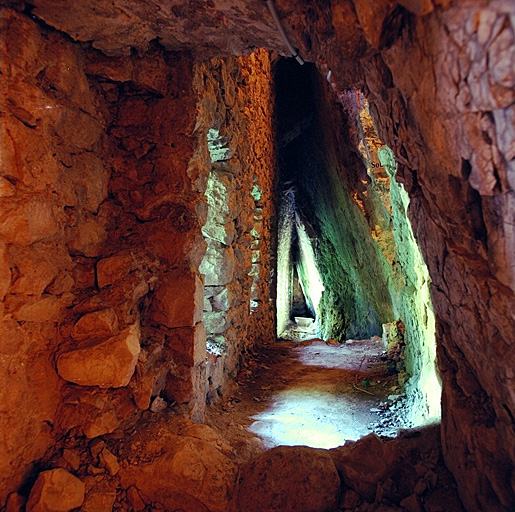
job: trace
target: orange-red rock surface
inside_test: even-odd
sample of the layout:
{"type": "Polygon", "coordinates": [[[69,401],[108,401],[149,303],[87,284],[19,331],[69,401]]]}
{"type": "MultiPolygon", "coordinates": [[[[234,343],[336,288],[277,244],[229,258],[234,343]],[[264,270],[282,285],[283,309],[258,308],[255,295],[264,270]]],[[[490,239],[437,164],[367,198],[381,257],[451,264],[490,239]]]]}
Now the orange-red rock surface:
{"type": "MultiPolygon", "coordinates": [[[[35,464],[48,459],[57,441],[68,438],[92,439],[114,432],[123,421],[135,421],[142,410],[180,407],[197,420],[202,419],[208,391],[214,399],[237,369],[242,351],[272,329],[267,256],[263,263],[261,292],[267,299],[255,314],[255,332],[248,331],[251,276],[252,187],[256,179],[269,199],[272,192],[270,61],[267,51],[248,57],[195,64],[190,56],[153,47],[146,56],[110,58],[94,50],[81,48],[63,35],[37,24],[31,17],[14,10],[2,9],[2,155],[2,371],[9,386],[2,386],[0,435],[2,443],[0,501],[4,504],[8,494],[36,476],[35,464]],[[227,109],[227,128],[236,157],[231,163],[236,170],[245,169],[236,182],[239,193],[233,261],[241,263],[228,287],[232,308],[227,320],[234,343],[226,359],[206,355],[206,332],[202,323],[204,280],[198,269],[206,248],[201,229],[206,220],[205,189],[210,166],[206,134],[222,107],[227,109]],[[245,144],[263,142],[256,156],[245,144]],[[219,73],[225,79],[225,100],[220,96],[219,73]]],[[[85,509],[92,510],[102,502],[111,503],[112,489],[93,497],[86,496],[85,509]]]]}
{"type": "MultiPolygon", "coordinates": [[[[175,333],[153,316],[154,298],[169,271],[191,274],[190,286],[199,288],[197,273],[206,246],[201,230],[206,218],[205,190],[209,168],[207,148],[198,148],[223,100],[224,117],[240,116],[250,127],[257,112],[268,118],[269,100],[253,109],[237,98],[253,86],[257,103],[269,76],[263,55],[224,64],[195,62],[189,51],[207,55],[247,53],[259,46],[286,52],[263,2],[116,2],[63,2],[59,0],[35,0],[32,14],[19,1],[2,8],[2,120],[1,237],[2,361],[0,507],[10,493],[35,480],[38,461],[47,461],[57,439],[90,439],[112,431],[165,390],[169,401],[180,388],[172,382],[178,376],[192,388],[187,412],[200,419],[205,402],[202,367],[175,363],[168,346],[175,333]],[[141,329],[141,349],[133,378],[127,387],[109,388],[71,384],[57,376],[58,355],[82,351],[89,341],[76,336],[81,316],[107,309],[114,311],[116,322],[101,321],[97,330],[121,332],[139,322],[141,329]],[[225,74],[224,99],[198,82],[203,65],[214,75],[225,74]],[[243,75],[239,84],[230,76],[239,69],[243,75]]],[[[380,136],[393,150],[411,202],[409,214],[431,275],[443,390],[442,436],[446,460],[456,479],[467,510],[514,510],[515,397],[514,240],[515,11],[511,0],[461,2],[449,0],[371,4],[363,1],[337,0],[327,3],[279,0],[276,4],[295,46],[326,73],[329,69],[340,89],[357,86],[368,96],[380,136]]],[[[112,490],[90,485],[89,511],[112,499],[112,490]]],[[[237,129],[233,132],[240,143],[251,141],[257,149],[262,140],[258,131],[237,129]]],[[[242,172],[267,156],[265,149],[257,156],[250,150],[239,164],[242,172]]],[[[190,314],[185,335],[194,340],[197,316],[190,314]]],[[[241,251],[242,270],[248,268],[251,254],[241,251]]],[[[245,319],[244,304],[234,313],[245,319]]],[[[260,120],[259,131],[271,129],[260,120]]],[[[251,221],[241,231],[250,233],[251,221]]],[[[270,325],[270,310],[263,316],[270,325]]]]}

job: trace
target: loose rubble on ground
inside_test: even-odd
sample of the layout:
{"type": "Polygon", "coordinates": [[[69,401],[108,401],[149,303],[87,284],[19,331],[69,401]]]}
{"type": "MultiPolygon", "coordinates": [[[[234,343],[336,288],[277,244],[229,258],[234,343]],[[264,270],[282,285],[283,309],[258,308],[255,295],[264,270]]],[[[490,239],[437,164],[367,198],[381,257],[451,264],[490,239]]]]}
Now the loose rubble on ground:
{"type": "Polygon", "coordinates": [[[380,338],[372,340],[348,340],[345,344],[317,339],[273,344],[259,352],[249,352],[233,389],[208,411],[207,424],[198,424],[183,416],[158,397],[136,422],[124,424],[112,433],[92,439],[76,439],[71,432],[57,444],[44,470],[40,471],[27,495],[11,493],[5,512],[126,512],[182,511],[194,512],[464,512],[453,479],[442,459],[439,424],[414,430],[404,413],[409,404],[395,373],[390,371],[391,360],[386,352],[362,356],[373,345],[381,347],[380,338]],[[348,441],[336,448],[324,449],[301,446],[276,446],[268,451],[262,441],[248,430],[253,412],[265,406],[275,388],[289,385],[294,372],[288,374],[286,362],[302,361],[301,352],[305,357],[322,358],[323,347],[349,357],[345,350],[355,351],[347,386],[358,398],[376,404],[369,409],[378,419],[367,427],[373,432],[357,441],[348,441]]]}

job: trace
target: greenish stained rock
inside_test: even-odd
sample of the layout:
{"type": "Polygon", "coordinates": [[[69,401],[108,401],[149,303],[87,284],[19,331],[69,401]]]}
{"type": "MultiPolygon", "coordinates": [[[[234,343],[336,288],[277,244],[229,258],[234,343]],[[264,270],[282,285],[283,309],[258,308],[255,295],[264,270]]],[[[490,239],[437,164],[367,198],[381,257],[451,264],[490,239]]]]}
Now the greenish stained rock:
{"type": "Polygon", "coordinates": [[[416,423],[427,418],[440,416],[440,408],[441,384],[435,371],[436,361],[435,320],[430,295],[430,279],[429,272],[417,243],[407,215],[409,197],[403,186],[395,181],[397,167],[392,151],[386,146],[378,151],[379,159],[391,178],[390,183],[393,229],[396,251],[396,259],[399,264],[396,273],[398,285],[390,289],[397,318],[401,318],[405,325],[405,362],[406,372],[411,376],[406,385],[406,389],[414,404],[413,416],[416,423]]]}
{"type": "Polygon", "coordinates": [[[204,312],[203,318],[203,322],[205,326],[206,331],[209,335],[214,334],[221,334],[225,332],[228,328],[226,316],[226,312],[204,312]]]}
{"type": "Polygon", "coordinates": [[[368,223],[358,205],[352,198],[347,185],[341,178],[341,169],[328,160],[327,155],[313,149],[309,144],[299,145],[300,154],[298,160],[303,162],[303,179],[299,181],[299,203],[305,217],[311,219],[317,234],[316,259],[325,290],[322,295],[317,312],[318,321],[323,337],[341,340],[352,338],[364,338],[382,333],[382,324],[394,320],[394,313],[388,286],[390,266],[371,235],[368,223]]]}
{"type": "Polygon", "coordinates": [[[219,291],[216,295],[213,295],[212,302],[213,309],[216,311],[228,311],[230,306],[229,293],[227,288],[223,288],[223,289],[219,291]]]}
{"type": "Polygon", "coordinates": [[[211,312],[212,310],[212,305],[210,300],[209,297],[204,296],[204,306],[203,308],[204,312],[211,312]]]}
{"type": "Polygon", "coordinates": [[[262,191],[258,184],[254,184],[251,193],[252,196],[256,202],[260,201],[262,196],[262,191]]]}
{"type": "Polygon", "coordinates": [[[210,240],[207,247],[206,253],[200,267],[200,272],[205,275],[205,286],[209,286],[224,285],[228,283],[233,279],[235,264],[235,257],[233,247],[227,247],[220,243],[210,240]]]}
{"type": "Polygon", "coordinates": [[[226,136],[222,136],[217,129],[212,128],[207,132],[207,137],[208,147],[212,163],[216,162],[229,160],[233,156],[234,152],[228,147],[228,139],[226,136]]]}

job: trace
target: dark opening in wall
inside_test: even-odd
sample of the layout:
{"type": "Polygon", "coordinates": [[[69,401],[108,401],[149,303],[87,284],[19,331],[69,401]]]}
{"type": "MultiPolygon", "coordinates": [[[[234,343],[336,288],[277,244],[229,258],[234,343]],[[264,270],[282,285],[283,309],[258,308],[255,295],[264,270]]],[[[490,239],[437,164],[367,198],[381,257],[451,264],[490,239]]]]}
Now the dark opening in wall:
{"type": "Polygon", "coordinates": [[[315,316],[321,293],[321,283],[314,259],[313,240],[308,236],[301,236],[308,231],[297,198],[304,179],[303,169],[298,160],[298,145],[311,130],[316,107],[313,77],[317,70],[309,63],[301,67],[294,59],[282,59],[276,64],[275,73],[276,101],[277,143],[279,162],[279,216],[277,272],[277,334],[281,337],[285,331],[294,325],[295,317],[310,318],[315,316]],[[307,281],[307,264],[311,267],[311,282],[307,281]]]}
{"type": "Polygon", "coordinates": [[[409,199],[402,186],[395,181],[397,167],[391,151],[378,136],[365,98],[356,90],[338,91],[334,83],[327,82],[313,65],[299,66],[294,60],[282,59],[277,62],[275,69],[277,142],[280,170],[277,275],[277,333],[279,338],[290,339],[299,325],[294,321],[305,301],[306,316],[314,316],[314,333],[325,340],[333,339],[341,343],[354,339],[383,338],[384,348],[398,360],[393,364],[410,398],[409,412],[413,425],[440,414],[440,385],[435,370],[435,328],[429,292],[429,275],[414,236],[407,214],[409,199]]]}

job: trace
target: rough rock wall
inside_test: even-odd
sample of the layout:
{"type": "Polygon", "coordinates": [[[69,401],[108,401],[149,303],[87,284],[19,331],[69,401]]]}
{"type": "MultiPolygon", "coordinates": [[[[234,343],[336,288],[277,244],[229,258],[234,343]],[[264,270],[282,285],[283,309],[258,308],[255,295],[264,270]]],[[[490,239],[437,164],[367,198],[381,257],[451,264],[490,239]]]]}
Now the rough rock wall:
{"type": "Polygon", "coordinates": [[[192,61],[189,57],[152,52],[143,59],[108,61],[94,51],[87,55],[54,31],[42,30],[29,18],[7,10],[3,12],[2,178],[3,304],[2,352],[7,386],[2,386],[2,445],[7,447],[2,457],[2,502],[8,489],[16,488],[26,479],[32,466],[60,436],[83,435],[90,439],[113,431],[122,421],[149,407],[151,400],[162,392],[165,398],[194,405],[193,415],[202,416],[203,397],[192,374],[205,364],[205,338],[201,322],[203,282],[197,269],[205,247],[195,209],[200,197],[195,171],[187,166],[193,152],[196,97],[192,90],[192,61]]]}
{"type": "Polygon", "coordinates": [[[285,141],[280,153],[281,175],[286,187],[292,187],[296,192],[295,203],[304,220],[311,225],[317,236],[315,252],[324,288],[317,312],[320,328],[325,338],[336,338],[342,341],[349,338],[363,338],[382,333],[382,324],[394,320],[391,299],[388,289],[389,264],[372,238],[364,212],[353,198],[364,191],[365,187],[359,176],[359,171],[366,177],[365,168],[356,151],[348,141],[349,135],[348,124],[330,88],[312,66],[300,68],[294,60],[278,70],[278,127],[285,126],[291,132],[291,126],[305,125],[300,133],[286,137],[284,129],[279,132],[279,139],[285,141]],[[297,97],[297,102],[292,102],[291,97],[297,97]],[[311,121],[302,123],[303,118],[311,121]]]}
{"type": "Polygon", "coordinates": [[[91,89],[84,71],[85,60],[83,54],[54,32],[41,32],[32,20],[11,11],[2,11],[2,18],[2,264],[2,378],[1,417],[2,455],[0,459],[2,480],[0,502],[4,502],[7,491],[20,485],[26,478],[32,461],[40,459],[52,444],[56,411],[60,403],[64,384],[56,375],[54,356],[63,339],[58,325],[68,317],[82,291],[95,287],[95,257],[104,240],[109,214],[102,206],[108,194],[109,171],[103,159],[103,133],[105,125],[96,91],[91,89]]]}
{"type": "MultiPolygon", "coordinates": [[[[210,388],[205,329],[202,322],[204,279],[198,270],[207,246],[200,229],[206,222],[207,140],[195,131],[198,113],[207,101],[212,111],[227,109],[227,119],[238,118],[229,131],[238,155],[232,162],[241,189],[236,226],[239,243],[234,269],[242,283],[234,295],[241,297],[230,363],[220,368],[222,380],[235,372],[241,352],[260,336],[273,331],[273,315],[267,300],[256,313],[255,337],[246,342],[250,305],[252,231],[255,215],[265,214],[262,290],[268,299],[268,220],[271,210],[271,166],[274,158],[270,146],[271,107],[268,53],[263,52],[221,67],[227,75],[225,102],[195,88],[194,60],[186,54],[166,52],[156,47],[139,56],[110,58],[94,50],[83,50],[63,36],[14,11],[2,9],[2,357],[3,372],[1,430],[2,442],[0,503],[4,503],[8,493],[31,481],[40,464],[45,464],[56,442],[74,443],[95,439],[138,419],[139,412],[168,406],[201,420],[210,388]],[[265,201],[260,213],[251,194],[255,181],[261,185],[265,201]],[[258,152],[243,145],[254,139],[258,152]],[[231,86],[234,103],[227,104],[231,86]]],[[[208,73],[217,73],[221,68],[198,64],[208,73]]]]}
{"type": "Polygon", "coordinates": [[[208,350],[211,354],[208,362],[209,400],[216,398],[228,382],[226,377],[235,376],[241,356],[256,343],[273,337],[274,314],[270,298],[271,246],[270,225],[273,215],[274,155],[272,130],[273,106],[270,58],[268,51],[260,50],[247,57],[218,59],[207,61],[197,66],[195,83],[200,99],[198,110],[197,129],[208,151],[204,164],[209,170],[206,194],[208,207],[206,224],[201,228],[207,243],[207,251],[199,270],[205,275],[203,320],[207,331],[208,350]]]}
{"type": "Polygon", "coordinates": [[[409,215],[432,279],[431,292],[437,327],[438,362],[442,379],[442,436],[447,462],[456,478],[466,507],[471,510],[512,510],[515,503],[515,397],[513,393],[515,324],[514,317],[514,155],[515,121],[513,104],[515,92],[513,2],[502,0],[489,2],[400,2],[402,6],[389,2],[371,7],[368,2],[332,2],[332,9],[312,9],[307,2],[279,3],[304,57],[319,63],[324,73],[330,68],[334,80],[341,88],[360,87],[369,100],[381,139],[393,150],[399,168],[398,175],[410,197],[409,215]]]}
{"type": "Polygon", "coordinates": [[[219,0],[207,2],[203,0],[167,0],[164,4],[159,0],[150,0],[143,3],[138,0],[125,0],[121,3],[103,2],[77,2],[72,8],[66,0],[34,0],[31,4],[35,15],[59,30],[64,30],[76,41],[87,42],[92,41],[94,47],[99,49],[107,55],[129,55],[132,48],[147,49],[157,39],[168,49],[175,50],[189,49],[210,57],[222,55],[239,55],[248,54],[259,48],[272,48],[287,51],[264,2],[253,0],[241,0],[236,3],[219,0]],[[96,20],[93,25],[84,20],[96,20]],[[248,33],[251,26],[252,34],[248,33]]]}
{"type": "MultiPolygon", "coordinates": [[[[288,144],[281,154],[282,171],[292,180],[298,192],[296,201],[300,213],[315,234],[311,243],[315,250],[315,258],[325,288],[317,312],[323,336],[340,338],[367,337],[381,333],[385,328],[382,324],[400,320],[403,326],[402,357],[397,362],[400,384],[405,383],[411,406],[406,411],[406,419],[416,426],[430,417],[439,418],[441,392],[435,368],[436,349],[434,317],[429,294],[429,276],[406,214],[409,199],[401,184],[395,182],[396,165],[391,152],[378,137],[364,99],[358,91],[340,92],[333,83],[331,88],[318,74],[311,75],[307,67],[299,68],[294,62],[296,72],[312,77],[312,97],[303,103],[316,102],[314,118],[302,135],[288,144]]],[[[296,95],[293,84],[303,80],[287,80],[289,96],[296,95]]],[[[305,280],[313,277],[314,271],[305,280]]]]}
{"type": "Polygon", "coordinates": [[[276,272],[277,270],[276,323],[277,336],[280,337],[287,327],[291,315],[293,299],[293,273],[292,244],[295,214],[295,197],[293,191],[282,192],[279,208],[277,255],[276,272]]]}
{"type": "Polygon", "coordinates": [[[97,263],[97,286],[101,291],[95,302],[104,306],[119,286],[127,286],[128,278],[151,268],[150,290],[137,281],[135,285],[141,298],[134,293],[135,305],[131,304],[127,295],[121,297],[124,307],[140,314],[142,352],[130,387],[137,406],[143,410],[148,408],[151,398],[161,394],[167,401],[187,408],[187,412],[197,419],[202,418],[205,405],[205,332],[202,324],[203,280],[198,268],[206,246],[199,229],[205,218],[202,194],[205,187],[204,170],[194,158],[195,139],[194,135],[196,96],[193,90],[193,60],[185,55],[173,55],[154,50],[139,59],[109,59],[97,53],[90,52],[87,73],[98,81],[105,94],[110,120],[106,130],[111,152],[108,156],[112,172],[109,188],[116,209],[111,212],[112,227],[103,248],[104,258],[97,263]],[[99,277],[99,272],[107,273],[107,280],[99,277]]]}
{"type": "Polygon", "coordinates": [[[514,462],[515,446],[515,400],[513,382],[515,326],[514,317],[514,207],[514,99],[515,91],[513,3],[497,2],[488,8],[458,7],[411,20],[396,43],[365,64],[369,97],[374,106],[381,136],[395,152],[401,177],[411,198],[410,216],[432,278],[432,299],[436,314],[439,364],[443,382],[442,433],[447,462],[458,482],[463,500],[469,510],[511,510],[515,502],[514,462]]]}
{"type": "Polygon", "coordinates": [[[369,99],[380,136],[394,152],[399,169],[398,177],[411,197],[409,215],[432,279],[431,292],[437,327],[438,362],[442,379],[442,431],[445,457],[456,478],[466,507],[471,510],[511,510],[515,504],[514,460],[515,448],[515,397],[513,393],[514,341],[514,210],[513,206],[514,142],[514,6],[511,1],[471,2],[461,6],[459,2],[401,2],[406,9],[388,2],[371,8],[366,2],[333,2],[331,9],[312,10],[308,3],[280,4],[304,56],[319,63],[324,74],[329,69],[340,88],[360,87],[369,99]]]}
{"type": "MultiPolygon", "coordinates": [[[[439,419],[441,412],[441,386],[436,367],[435,319],[430,294],[430,277],[407,214],[410,199],[402,184],[396,181],[397,167],[393,153],[378,136],[366,102],[358,91],[338,94],[356,134],[354,145],[360,149],[370,182],[363,193],[355,195],[365,211],[372,235],[390,266],[387,273],[388,288],[396,320],[401,320],[402,346],[395,348],[403,351],[397,364],[400,382],[404,382],[407,378],[406,391],[410,401],[410,419],[416,426],[431,417],[439,419]]],[[[388,341],[388,336],[399,332],[394,326],[384,326],[383,337],[386,348],[393,340],[388,341]]]]}
{"type": "Polygon", "coordinates": [[[437,367],[436,352],[436,330],[434,313],[430,293],[431,281],[428,268],[424,260],[413,232],[412,226],[407,216],[410,200],[402,184],[395,180],[397,168],[393,154],[389,148],[385,147],[379,150],[379,159],[390,179],[389,187],[392,215],[392,229],[395,242],[394,281],[389,287],[396,314],[403,322],[403,339],[404,343],[403,366],[409,379],[406,383],[407,394],[411,401],[411,418],[415,425],[432,418],[440,419],[441,413],[441,381],[437,367]]]}

